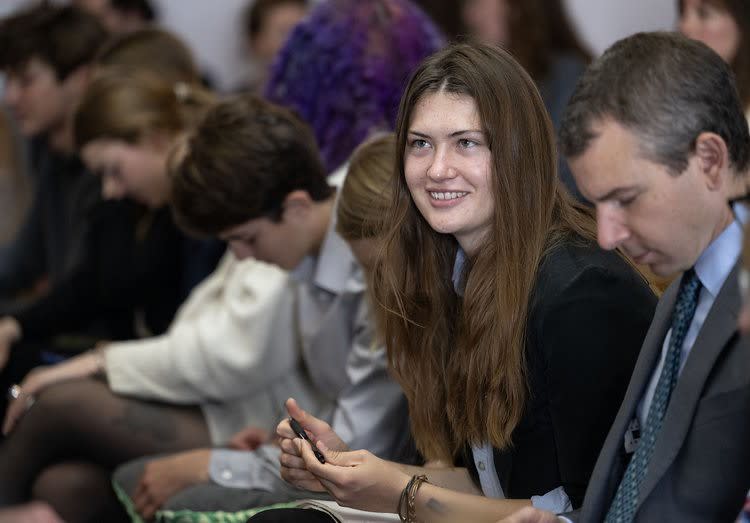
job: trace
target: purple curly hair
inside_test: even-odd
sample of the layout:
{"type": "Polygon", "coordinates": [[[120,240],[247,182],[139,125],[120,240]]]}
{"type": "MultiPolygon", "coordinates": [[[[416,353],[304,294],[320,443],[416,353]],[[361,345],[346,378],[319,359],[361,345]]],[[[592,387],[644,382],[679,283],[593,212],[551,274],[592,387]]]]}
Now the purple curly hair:
{"type": "Polygon", "coordinates": [[[399,102],[408,78],[420,62],[443,46],[443,37],[431,19],[409,0],[325,0],[315,6],[307,18],[295,28],[275,61],[265,94],[270,100],[293,109],[312,126],[326,167],[330,172],[345,162],[356,147],[374,130],[392,130],[397,116],[399,102]]]}

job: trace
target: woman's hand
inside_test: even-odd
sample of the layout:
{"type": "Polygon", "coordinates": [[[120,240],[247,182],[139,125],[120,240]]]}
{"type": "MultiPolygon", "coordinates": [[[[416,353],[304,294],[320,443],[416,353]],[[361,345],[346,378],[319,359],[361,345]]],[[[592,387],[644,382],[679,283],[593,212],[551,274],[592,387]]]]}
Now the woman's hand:
{"type": "Polygon", "coordinates": [[[364,450],[341,452],[330,450],[323,441],[315,441],[319,451],[325,456],[326,464],[321,464],[315,456],[309,443],[297,437],[293,442],[301,455],[307,469],[341,505],[368,511],[397,513],[401,493],[411,478],[394,464],[385,461],[364,450]]]}
{"type": "Polygon", "coordinates": [[[209,468],[211,453],[211,449],[200,449],[180,453],[148,462],[132,497],[135,510],[146,520],[150,520],[161,507],[167,501],[173,496],[186,488],[209,480],[209,468]]]}
{"type": "MultiPolygon", "coordinates": [[[[299,488],[317,492],[324,492],[325,488],[307,469],[299,451],[293,440],[298,437],[291,428],[288,419],[283,419],[277,427],[277,434],[279,438],[279,445],[282,451],[279,459],[281,467],[280,469],[282,478],[299,488]]],[[[347,451],[348,447],[331,428],[329,424],[311,415],[299,407],[295,400],[290,397],[285,404],[290,416],[299,422],[312,441],[322,441],[330,449],[338,451],[347,451]]]]}
{"type": "Polygon", "coordinates": [[[34,368],[24,379],[20,385],[20,395],[11,401],[8,407],[2,429],[4,434],[8,434],[28,409],[36,395],[46,388],[60,382],[88,377],[101,371],[101,353],[88,352],[55,365],[34,368]]]}

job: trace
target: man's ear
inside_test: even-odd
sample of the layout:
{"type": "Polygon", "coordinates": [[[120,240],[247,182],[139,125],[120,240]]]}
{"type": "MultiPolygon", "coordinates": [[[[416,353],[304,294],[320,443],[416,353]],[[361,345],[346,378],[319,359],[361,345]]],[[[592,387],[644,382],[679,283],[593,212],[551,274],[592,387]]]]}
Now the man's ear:
{"type": "Polygon", "coordinates": [[[283,211],[283,217],[285,221],[290,221],[300,223],[308,222],[309,214],[313,208],[313,201],[308,192],[303,190],[296,190],[287,194],[282,205],[283,211]]]}
{"type": "Polygon", "coordinates": [[[695,155],[697,159],[700,171],[707,185],[710,190],[717,190],[721,189],[724,181],[723,174],[727,170],[730,163],[728,149],[726,143],[722,137],[715,133],[709,132],[703,132],[696,138],[695,147],[695,155]]]}

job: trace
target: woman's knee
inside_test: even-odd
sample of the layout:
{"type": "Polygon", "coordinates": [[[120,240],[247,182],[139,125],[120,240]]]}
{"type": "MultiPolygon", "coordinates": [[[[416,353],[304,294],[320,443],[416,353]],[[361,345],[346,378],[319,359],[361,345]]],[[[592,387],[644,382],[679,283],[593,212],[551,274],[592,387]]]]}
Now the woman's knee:
{"type": "Polygon", "coordinates": [[[45,501],[55,506],[61,501],[73,499],[86,499],[90,496],[99,496],[109,491],[110,480],[108,471],[94,464],[83,462],[63,462],[45,468],[35,480],[32,490],[33,498],[45,501]]]}

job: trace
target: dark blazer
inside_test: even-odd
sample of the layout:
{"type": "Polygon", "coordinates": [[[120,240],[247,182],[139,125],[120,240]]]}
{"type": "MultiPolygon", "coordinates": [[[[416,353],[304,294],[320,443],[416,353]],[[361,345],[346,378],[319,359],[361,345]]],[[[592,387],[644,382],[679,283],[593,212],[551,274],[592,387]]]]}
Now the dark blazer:
{"type": "MultiPolygon", "coordinates": [[[[657,301],[644,279],[616,253],[603,251],[589,242],[582,245],[564,244],[549,253],[540,266],[529,312],[526,348],[527,374],[529,393],[523,417],[512,434],[513,447],[502,451],[496,449],[494,455],[497,472],[506,497],[527,499],[534,495],[541,495],[560,486],[564,487],[574,507],[580,506],[594,464],[624,395],[643,340],[652,318],[657,301]]],[[[463,460],[476,482],[478,475],[468,448],[463,460]]]]}
{"type": "MultiPolygon", "coordinates": [[[[736,265],[718,295],[692,348],[672,396],[647,474],[642,482],[636,521],[725,522],[734,521],[742,505],[750,483],[750,347],[747,339],[739,338],[736,328],[740,300],[736,265]]],[[[623,446],[624,432],[650,379],[662,349],[663,341],[668,330],[679,284],[677,280],[665,293],[658,306],[622,405],[596,464],[580,516],[572,518],[584,522],[598,522],[604,519],[627,464],[623,446]]]]}

